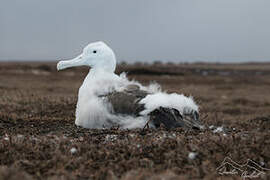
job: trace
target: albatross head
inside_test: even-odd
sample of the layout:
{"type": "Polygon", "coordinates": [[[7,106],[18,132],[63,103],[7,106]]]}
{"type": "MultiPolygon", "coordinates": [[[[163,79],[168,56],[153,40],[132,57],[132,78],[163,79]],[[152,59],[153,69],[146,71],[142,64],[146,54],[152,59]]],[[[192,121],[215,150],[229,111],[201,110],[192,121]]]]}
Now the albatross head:
{"type": "Polygon", "coordinates": [[[57,66],[57,70],[61,70],[72,67],[81,66],[88,66],[92,68],[93,69],[100,69],[108,72],[114,72],[116,67],[116,59],[113,50],[103,42],[99,41],[100,42],[96,42],[88,44],[83,50],[82,54],[73,59],[58,62],[57,66]]]}

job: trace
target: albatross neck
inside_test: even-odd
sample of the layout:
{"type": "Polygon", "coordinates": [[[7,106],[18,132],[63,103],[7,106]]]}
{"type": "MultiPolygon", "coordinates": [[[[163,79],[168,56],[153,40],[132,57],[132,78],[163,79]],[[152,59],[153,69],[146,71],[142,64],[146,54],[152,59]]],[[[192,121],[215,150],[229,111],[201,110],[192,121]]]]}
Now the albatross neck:
{"type": "Polygon", "coordinates": [[[102,67],[104,68],[98,67],[94,67],[96,68],[92,68],[90,69],[88,74],[91,75],[103,73],[110,73],[114,74],[115,68],[106,68],[102,67]]]}
{"type": "Polygon", "coordinates": [[[98,68],[91,68],[85,79],[86,81],[94,78],[95,79],[101,76],[107,75],[111,74],[114,75],[114,70],[110,69],[98,68]]]}
{"type": "Polygon", "coordinates": [[[89,72],[85,78],[82,86],[88,86],[90,83],[92,86],[92,83],[100,80],[112,78],[116,76],[114,72],[115,71],[109,71],[105,69],[98,68],[98,69],[95,68],[91,68],[89,71],[89,72]]]}

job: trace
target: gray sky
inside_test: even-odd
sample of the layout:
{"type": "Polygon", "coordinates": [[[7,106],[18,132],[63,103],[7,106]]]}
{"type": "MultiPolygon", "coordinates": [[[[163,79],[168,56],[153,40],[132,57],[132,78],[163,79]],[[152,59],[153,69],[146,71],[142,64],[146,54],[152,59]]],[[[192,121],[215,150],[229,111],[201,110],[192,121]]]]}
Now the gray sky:
{"type": "Polygon", "coordinates": [[[184,61],[216,61],[220,62],[231,61],[270,61],[270,0],[264,0],[139,0],[16,0],[0,0],[0,59],[5,60],[55,60],[71,58],[79,54],[84,46],[93,41],[102,40],[112,47],[118,59],[130,62],[139,61],[151,61],[158,60],[179,62],[184,61]]]}

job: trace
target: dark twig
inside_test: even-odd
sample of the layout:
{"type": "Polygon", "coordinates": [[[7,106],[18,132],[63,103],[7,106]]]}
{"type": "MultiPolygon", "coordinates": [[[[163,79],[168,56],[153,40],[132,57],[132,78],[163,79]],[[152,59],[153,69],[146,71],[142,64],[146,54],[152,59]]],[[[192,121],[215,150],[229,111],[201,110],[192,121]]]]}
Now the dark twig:
{"type": "Polygon", "coordinates": [[[152,122],[152,120],[151,116],[143,128],[142,130],[143,132],[146,127],[149,128],[149,124],[151,120],[152,122]]]}

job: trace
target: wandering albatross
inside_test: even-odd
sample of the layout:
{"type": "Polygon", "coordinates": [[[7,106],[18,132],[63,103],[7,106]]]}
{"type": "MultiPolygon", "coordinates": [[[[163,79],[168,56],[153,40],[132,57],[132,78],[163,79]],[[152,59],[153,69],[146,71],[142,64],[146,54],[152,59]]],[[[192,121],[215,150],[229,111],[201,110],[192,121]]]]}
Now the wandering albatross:
{"type": "Polygon", "coordinates": [[[148,86],[142,86],[139,82],[127,80],[125,73],[118,75],[114,73],[116,66],[116,59],[113,50],[103,42],[102,41],[91,43],[84,48],[82,54],[71,60],[60,61],[57,65],[57,71],[72,67],[79,66],[89,66],[91,68],[83,83],[79,89],[78,98],[76,109],[76,116],[75,125],[87,128],[109,128],[114,126],[118,126],[122,128],[143,128],[146,124],[154,128],[158,128],[163,124],[167,129],[179,127],[199,129],[203,127],[199,119],[199,108],[191,97],[187,97],[182,94],[178,94],[174,93],[170,94],[161,91],[159,84],[151,84],[148,86]]]}

